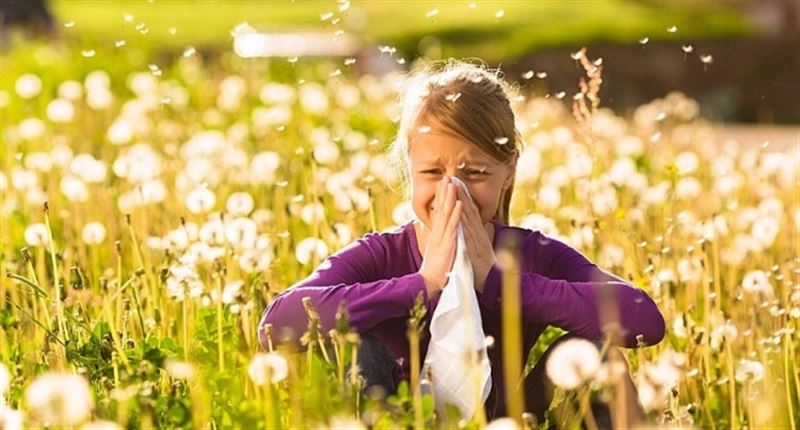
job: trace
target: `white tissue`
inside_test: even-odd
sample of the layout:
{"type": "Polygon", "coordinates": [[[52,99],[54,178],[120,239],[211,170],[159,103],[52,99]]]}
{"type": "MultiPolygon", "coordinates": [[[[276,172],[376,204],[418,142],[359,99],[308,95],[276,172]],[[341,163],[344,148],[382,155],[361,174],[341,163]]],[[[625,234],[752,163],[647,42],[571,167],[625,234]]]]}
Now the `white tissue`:
{"type": "MultiPolygon", "coordinates": [[[[478,401],[485,402],[491,390],[491,368],[486,351],[485,335],[483,331],[481,317],[477,299],[474,289],[474,275],[466,247],[462,226],[460,222],[457,228],[457,245],[455,257],[448,281],[443,290],[430,324],[431,337],[425,361],[432,369],[433,389],[437,406],[441,412],[444,403],[450,403],[458,406],[464,418],[471,418],[477,409],[478,401]],[[477,353],[480,360],[477,365],[472,366],[468,365],[469,350],[474,358],[477,353]]],[[[468,190],[458,178],[452,177],[453,182],[464,190],[468,190]]]]}

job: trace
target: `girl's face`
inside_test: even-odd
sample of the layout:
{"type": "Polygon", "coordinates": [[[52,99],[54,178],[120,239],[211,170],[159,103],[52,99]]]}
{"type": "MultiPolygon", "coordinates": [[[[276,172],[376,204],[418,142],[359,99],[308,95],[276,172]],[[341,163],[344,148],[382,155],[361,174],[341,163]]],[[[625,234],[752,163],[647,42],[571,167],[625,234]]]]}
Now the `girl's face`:
{"type": "Polygon", "coordinates": [[[432,213],[437,181],[442,180],[443,176],[456,176],[466,185],[471,197],[479,212],[483,223],[487,223],[494,217],[500,204],[501,194],[510,184],[515,172],[515,162],[501,163],[484,153],[473,144],[450,132],[434,119],[430,118],[419,122],[422,127],[431,127],[427,132],[415,131],[409,146],[409,154],[412,202],[412,206],[417,217],[430,229],[432,225],[432,213]]]}

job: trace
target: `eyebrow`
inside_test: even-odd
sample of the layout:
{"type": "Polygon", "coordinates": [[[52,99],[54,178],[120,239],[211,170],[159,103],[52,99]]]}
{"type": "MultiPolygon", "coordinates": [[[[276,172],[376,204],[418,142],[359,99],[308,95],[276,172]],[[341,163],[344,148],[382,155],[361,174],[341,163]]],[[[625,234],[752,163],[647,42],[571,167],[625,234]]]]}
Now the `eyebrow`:
{"type": "MultiPolygon", "coordinates": [[[[467,170],[471,169],[484,170],[482,171],[488,170],[491,166],[491,164],[472,161],[465,161],[465,165],[458,170],[467,170]]],[[[422,166],[421,169],[425,170],[433,166],[438,166],[441,160],[437,159],[435,160],[429,160],[421,162],[422,166]]]]}

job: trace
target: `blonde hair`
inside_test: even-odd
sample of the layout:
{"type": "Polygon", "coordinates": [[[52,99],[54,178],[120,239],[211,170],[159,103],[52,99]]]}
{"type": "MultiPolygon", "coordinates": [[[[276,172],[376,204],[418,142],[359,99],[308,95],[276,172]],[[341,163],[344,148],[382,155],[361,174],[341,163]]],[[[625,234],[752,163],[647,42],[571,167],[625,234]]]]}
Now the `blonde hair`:
{"type": "MultiPolygon", "coordinates": [[[[490,70],[483,63],[475,64],[466,61],[452,60],[432,62],[409,74],[401,94],[402,111],[397,135],[390,148],[390,158],[400,172],[407,191],[409,179],[408,164],[409,142],[418,130],[420,121],[428,117],[433,117],[451,132],[473,144],[479,149],[499,162],[506,163],[518,156],[521,144],[521,136],[515,125],[515,115],[511,105],[517,91],[504,80],[499,70],[490,70]]],[[[505,224],[509,223],[509,210],[514,184],[513,177],[510,184],[501,194],[500,204],[494,217],[505,224]]]]}

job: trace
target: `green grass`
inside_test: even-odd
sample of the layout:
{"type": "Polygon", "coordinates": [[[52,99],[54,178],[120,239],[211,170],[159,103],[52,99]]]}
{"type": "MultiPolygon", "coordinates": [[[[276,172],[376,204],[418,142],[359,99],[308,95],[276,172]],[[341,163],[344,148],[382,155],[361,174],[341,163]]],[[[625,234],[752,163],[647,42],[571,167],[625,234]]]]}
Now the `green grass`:
{"type": "Polygon", "coordinates": [[[62,29],[86,45],[112,46],[114,40],[121,39],[157,50],[176,51],[190,45],[208,49],[229,49],[231,42],[230,29],[244,21],[269,32],[293,29],[323,31],[345,30],[358,36],[368,43],[394,45],[404,55],[418,55],[420,41],[431,35],[442,45],[442,55],[477,56],[491,62],[513,59],[537,49],[580,45],[600,42],[633,43],[646,36],[653,41],[673,39],[688,42],[696,39],[751,35],[755,32],[741,12],[725,6],[705,3],[609,1],[476,2],[472,9],[467,1],[432,2],[426,1],[353,1],[348,11],[340,12],[336,1],[243,0],[233,1],[179,0],[132,1],[61,0],[52,2],[54,13],[61,22],[74,21],[74,27],[62,29]],[[331,11],[341,21],[334,25],[331,20],[321,21],[321,15],[331,11]],[[149,30],[144,36],[134,28],[144,22],[149,30]],[[134,15],[132,22],[125,22],[122,16],[127,13],[134,15]],[[672,24],[679,28],[674,34],[665,30],[672,24]],[[425,15],[436,8],[439,12],[430,18],[425,15]],[[503,17],[496,16],[499,9],[504,11],[503,17]],[[171,35],[170,28],[177,30],[171,35]]]}

